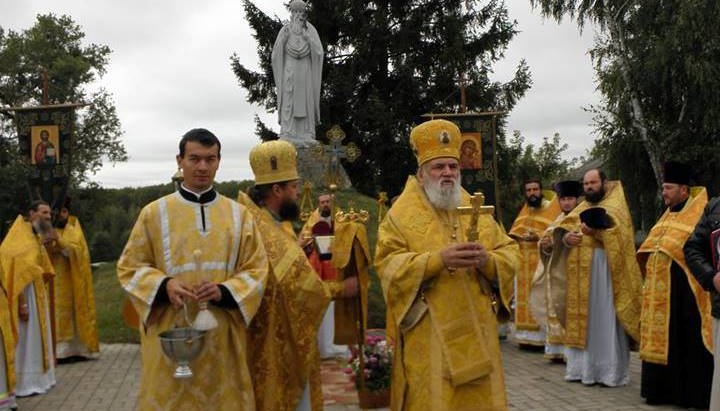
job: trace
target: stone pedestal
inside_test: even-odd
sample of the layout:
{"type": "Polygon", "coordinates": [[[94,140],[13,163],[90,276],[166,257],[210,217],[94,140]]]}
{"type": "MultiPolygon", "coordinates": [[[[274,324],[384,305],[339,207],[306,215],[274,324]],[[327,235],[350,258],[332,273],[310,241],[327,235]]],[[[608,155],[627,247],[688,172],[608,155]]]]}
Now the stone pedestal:
{"type": "Polygon", "coordinates": [[[314,141],[313,142],[293,143],[296,147],[298,154],[298,161],[297,166],[299,175],[303,181],[309,181],[313,184],[313,188],[328,187],[330,182],[330,177],[334,174],[337,181],[335,183],[339,189],[343,189],[351,187],[351,182],[339,159],[334,159],[327,153],[323,153],[321,143],[314,141]],[[337,160],[337,164],[331,164],[333,160],[337,160]]]}

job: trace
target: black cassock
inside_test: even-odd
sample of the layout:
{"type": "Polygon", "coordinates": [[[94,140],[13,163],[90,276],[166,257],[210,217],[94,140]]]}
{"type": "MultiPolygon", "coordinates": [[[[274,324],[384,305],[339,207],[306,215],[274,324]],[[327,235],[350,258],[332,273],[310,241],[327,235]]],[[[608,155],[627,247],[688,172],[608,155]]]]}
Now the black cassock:
{"type": "Polygon", "coordinates": [[[709,404],[713,372],[713,356],[704,346],[701,333],[701,319],[695,298],[689,286],[687,277],[679,265],[673,262],[671,268],[670,315],[668,363],[663,365],[642,361],[641,394],[651,405],[670,404],[687,408],[707,409],[709,404]]]}

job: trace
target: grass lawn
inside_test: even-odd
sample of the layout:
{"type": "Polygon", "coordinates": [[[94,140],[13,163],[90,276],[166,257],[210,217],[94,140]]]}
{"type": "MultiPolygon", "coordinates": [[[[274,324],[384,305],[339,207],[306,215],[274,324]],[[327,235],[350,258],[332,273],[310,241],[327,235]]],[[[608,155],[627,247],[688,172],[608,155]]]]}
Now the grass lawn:
{"type": "Polygon", "coordinates": [[[102,343],[139,343],[139,335],[137,331],[126,326],[123,321],[121,315],[122,306],[125,294],[117,278],[116,271],[116,265],[113,261],[112,263],[103,263],[98,267],[93,270],[94,286],[96,305],[97,324],[99,333],[99,338],[102,343]]]}

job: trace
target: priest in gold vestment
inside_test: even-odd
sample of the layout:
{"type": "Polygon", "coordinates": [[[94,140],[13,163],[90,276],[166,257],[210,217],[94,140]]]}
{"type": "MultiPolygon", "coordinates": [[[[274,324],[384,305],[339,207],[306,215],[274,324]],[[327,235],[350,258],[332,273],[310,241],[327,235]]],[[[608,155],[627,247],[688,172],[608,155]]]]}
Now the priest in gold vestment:
{"type": "Polygon", "coordinates": [[[524,182],[524,193],[526,201],[514,222],[508,234],[518,242],[521,255],[521,265],[515,278],[514,340],[522,346],[533,346],[544,347],[546,338],[545,331],[533,317],[530,306],[530,294],[533,277],[539,261],[538,241],[540,237],[561,212],[555,193],[548,190],[542,190],[542,185],[540,179],[531,179],[524,182]]]}
{"type": "Polygon", "coordinates": [[[298,219],[299,211],[297,202],[299,178],[296,167],[296,151],[292,144],[282,139],[263,143],[253,148],[250,154],[250,162],[255,178],[255,185],[250,192],[250,197],[241,192],[237,200],[249,209],[262,236],[271,269],[262,303],[250,329],[250,366],[258,411],[320,411],[323,407],[320,373],[320,360],[317,344],[317,332],[331,298],[353,297],[358,281],[323,282],[310,264],[296,237],[282,228],[282,222],[298,219]]]}
{"type": "Polygon", "coordinates": [[[52,339],[50,303],[47,282],[55,275],[46,246],[57,239],[51,224],[51,212],[49,204],[38,199],[31,204],[28,215],[29,220],[25,221],[23,216],[18,216],[0,246],[0,263],[2,267],[3,279],[2,283],[6,290],[15,345],[14,349],[15,395],[19,397],[45,393],[56,384],[52,339]]]}
{"type": "Polygon", "coordinates": [[[579,198],[582,192],[582,186],[577,180],[567,180],[556,183],[555,188],[561,212],[541,236],[538,246],[540,259],[534,275],[530,295],[530,306],[533,316],[545,330],[545,357],[551,361],[560,362],[564,361],[564,331],[559,317],[565,313],[565,290],[558,287],[553,287],[554,284],[566,284],[565,269],[564,264],[553,264],[553,261],[563,260],[565,255],[553,252],[554,245],[552,240],[554,231],[568,214],[577,206],[579,198]]]}
{"type": "Polygon", "coordinates": [[[642,366],[641,394],[649,405],[669,404],[685,408],[705,409],[709,408],[713,369],[713,337],[710,294],[702,288],[689,269],[683,251],[683,247],[700,218],[709,198],[705,187],[690,187],[691,168],[683,163],[669,162],[664,165],[662,194],[666,209],[637,252],[645,278],[641,322],[640,356],[643,361],[642,366]]]}
{"type": "Polygon", "coordinates": [[[14,356],[15,340],[11,320],[11,312],[7,296],[6,287],[4,283],[5,279],[2,264],[0,264],[0,411],[7,411],[15,405],[14,389],[15,385],[14,356]]]}
{"type": "Polygon", "coordinates": [[[409,178],[403,191],[380,225],[375,260],[388,310],[396,326],[391,395],[391,410],[432,411],[507,410],[507,405],[496,318],[491,303],[491,282],[499,282],[503,302],[507,303],[512,293],[512,282],[519,260],[518,246],[489,214],[480,215],[478,223],[479,242],[466,242],[466,231],[471,223],[470,216],[459,213],[457,207],[470,205],[469,195],[461,189],[459,177],[460,131],[454,123],[444,120],[430,120],[419,125],[411,131],[410,142],[418,161],[418,174],[409,178]]]}
{"type": "Polygon", "coordinates": [[[56,221],[56,230],[58,238],[49,249],[50,254],[56,274],[53,282],[55,295],[56,355],[58,359],[63,359],[78,356],[88,358],[95,357],[99,350],[95,311],[95,299],[93,289],[93,281],[88,247],[79,221],[76,217],[69,214],[69,202],[66,201],[65,206],[60,209],[56,221]]]}
{"type": "Polygon", "coordinates": [[[254,411],[255,405],[251,376],[247,363],[248,345],[248,328],[260,305],[268,274],[268,262],[258,228],[248,210],[236,202],[216,193],[212,185],[220,160],[220,141],[206,129],[192,129],[181,138],[177,162],[183,173],[184,181],[178,191],[154,201],[142,209],[118,263],[118,278],[139,315],[142,363],[138,409],[145,411],[158,410],[238,409],[254,411]],[[174,362],[163,355],[158,335],[162,332],[180,326],[189,326],[184,319],[182,305],[187,304],[191,322],[202,302],[208,302],[208,308],[217,321],[217,327],[204,333],[204,349],[191,365],[194,376],[188,380],[173,379],[174,362]]]}
{"type": "Polygon", "coordinates": [[[585,200],[566,216],[554,231],[553,243],[557,245],[554,251],[565,255],[556,263],[565,265],[566,284],[556,284],[565,291],[565,310],[564,323],[567,367],[565,379],[591,385],[597,383],[612,387],[624,385],[629,382],[630,339],[639,342],[642,278],[635,254],[633,225],[620,181],[609,181],[601,170],[593,169],[584,173],[583,182],[585,200]]]}

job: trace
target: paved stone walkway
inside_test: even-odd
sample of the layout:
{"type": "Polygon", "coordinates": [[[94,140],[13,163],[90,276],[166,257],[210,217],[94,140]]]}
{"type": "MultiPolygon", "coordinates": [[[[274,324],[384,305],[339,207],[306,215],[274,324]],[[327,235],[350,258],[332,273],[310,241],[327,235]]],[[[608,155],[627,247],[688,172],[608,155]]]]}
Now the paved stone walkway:
{"type": "MultiPolygon", "coordinates": [[[[523,351],[508,342],[502,342],[502,347],[509,406],[511,410],[534,411],[560,411],[581,410],[585,411],[648,410],[678,410],[673,407],[654,407],[645,405],[640,395],[640,361],[634,352],[631,363],[631,383],[623,388],[586,387],[578,383],[563,382],[564,365],[547,363],[540,353],[523,351]]],[[[60,365],[57,370],[58,384],[46,395],[19,399],[19,411],[134,411],[139,382],[140,357],[137,345],[118,344],[114,345],[102,345],[101,350],[102,354],[99,360],[60,365]]],[[[334,405],[325,406],[325,411],[358,411],[357,404],[334,405]]]]}

